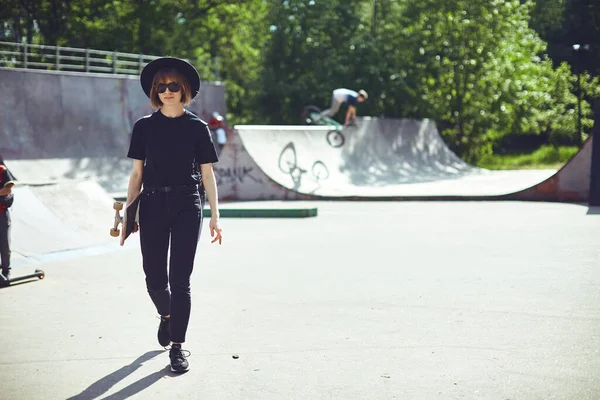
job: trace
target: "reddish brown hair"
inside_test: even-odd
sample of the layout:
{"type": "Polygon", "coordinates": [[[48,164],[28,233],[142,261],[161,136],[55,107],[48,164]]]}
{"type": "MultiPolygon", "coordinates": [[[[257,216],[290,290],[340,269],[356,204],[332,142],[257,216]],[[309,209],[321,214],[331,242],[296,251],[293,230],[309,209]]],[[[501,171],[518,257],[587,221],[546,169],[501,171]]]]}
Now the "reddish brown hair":
{"type": "Polygon", "coordinates": [[[150,92],[150,97],[152,106],[157,109],[161,107],[163,104],[159,97],[157,89],[158,84],[174,82],[181,84],[181,102],[184,105],[189,105],[191,101],[191,87],[190,85],[183,75],[174,69],[161,69],[154,75],[152,85],[150,92]]]}

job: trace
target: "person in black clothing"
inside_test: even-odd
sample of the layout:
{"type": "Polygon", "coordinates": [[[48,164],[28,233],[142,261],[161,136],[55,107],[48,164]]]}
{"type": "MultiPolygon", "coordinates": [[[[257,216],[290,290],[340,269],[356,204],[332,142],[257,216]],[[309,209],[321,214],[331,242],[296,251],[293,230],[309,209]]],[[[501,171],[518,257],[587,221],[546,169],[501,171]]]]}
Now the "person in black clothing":
{"type": "Polygon", "coordinates": [[[10,240],[11,220],[9,208],[12,206],[14,200],[11,185],[5,185],[9,182],[12,182],[14,179],[0,158],[0,250],[1,272],[6,280],[10,280],[10,259],[11,255],[10,240]]]}
{"type": "Polygon", "coordinates": [[[165,57],[153,61],[144,68],[140,76],[141,85],[156,111],[137,120],[133,128],[127,156],[133,160],[133,168],[130,176],[127,199],[127,205],[141,192],[139,215],[139,231],[146,287],[161,319],[157,337],[160,345],[166,346],[172,343],[169,354],[172,372],[188,371],[189,363],[183,353],[182,345],[185,341],[191,307],[190,280],[203,220],[202,211],[207,198],[212,213],[209,224],[212,243],[222,243],[222,230],[219,224],[218,195],[212,164],[218,160],[213,141],[207,124],[194,114],[184,108],[199,92],[200,80],[196,69],[188,63],[177,58],[165,57]],[[167,260],[170,246],[170,256],[167,260]]]}

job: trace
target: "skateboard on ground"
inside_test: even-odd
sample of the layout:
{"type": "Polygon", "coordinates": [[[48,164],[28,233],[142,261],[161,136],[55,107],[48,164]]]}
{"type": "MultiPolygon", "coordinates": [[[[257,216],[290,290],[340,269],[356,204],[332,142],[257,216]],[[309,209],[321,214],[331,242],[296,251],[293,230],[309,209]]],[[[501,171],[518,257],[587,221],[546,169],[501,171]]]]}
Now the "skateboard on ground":
{"type": "Polygon", "coordinates": [[[123,216],[121,216],[120,212],[124,207],[123,202],[115,201],[112,208],[115,210],[114,225],[109,234],[114,237],[121,236],[120,245],[122,246],[127,238],[134,232],[138,231],[139,213],[139,205],[141,197],[141,191],[128,206],[126,206],[123,216]],[[122,226],[122,232],[118,228],[120,223],[122,226]]]}
{"type": "Polygon", "coordinates": [[[34,278],[43,279],[44,279],[45,275],[44,271],[37,269],[36,268],[35,273],[22,276],[14,277],[8,279],[2,274],[0,274],[0,287],[5,287],[9,286],[13,283],[30,279],[34,278]]]}

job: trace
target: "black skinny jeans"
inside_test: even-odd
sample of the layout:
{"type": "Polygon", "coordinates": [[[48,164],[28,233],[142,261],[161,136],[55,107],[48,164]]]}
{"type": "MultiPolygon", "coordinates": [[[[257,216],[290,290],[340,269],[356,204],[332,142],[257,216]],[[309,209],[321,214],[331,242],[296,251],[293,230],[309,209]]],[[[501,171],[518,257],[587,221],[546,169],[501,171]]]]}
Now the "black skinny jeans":
{"type": "Polygon", "coordinates": [[[141,247],[147,290],[159,314],[163,316],[170,314],[170,333],[172,342],[184,342],[190,317],[191,305],[191,296],[190,279],[202,226],[202,211],[205,199],[196,188],[178,189],[171,192],[153,192],[145,189],[140,203],[139,218],[139,227],[141,247]],[[167,257],[170,242],[170,261],[167,257]]]}
{"type": "Polygon", "coordinates": [[[6,274],[10,272],[10,259],[11,255],[10,244],[10,235],[11,221],[9,208],[4,211],[0,211],[0,253],[1,269],[3,274],[6,274]]]}

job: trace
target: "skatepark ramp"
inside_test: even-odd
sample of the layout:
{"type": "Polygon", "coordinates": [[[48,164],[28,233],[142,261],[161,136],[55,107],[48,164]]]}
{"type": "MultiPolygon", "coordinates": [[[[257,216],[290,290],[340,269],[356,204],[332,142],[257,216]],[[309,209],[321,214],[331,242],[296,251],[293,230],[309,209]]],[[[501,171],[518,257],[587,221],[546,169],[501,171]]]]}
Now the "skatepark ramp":
{"type": "Polygon", "coordinates": [[[230,141],[221,154],[219,177],[219,188],[222,198],[240,200],[273,199],[503,199],[557,201],[586,201],[589,191],[589,179],[591,160],[591,138],[582,148],[561,170],[492,171],[470,166],[460,159],[447,147],[431,120],[359,118],[357,127],[350,127],[341,132],[322,126],[264,126],[242,125],[236,126],[230,141]]]}
{"type": "Polygon", "coordinates": [[[113,244],[116,249],[119,240],[108,235],[115,212],[112,208],[113,200],[99,184],[93,181],[73,181],[68,183],[59,183],[36,186],[18,184],[13,188],[14,202],[11,208],[12,229],[11,234],[12,253],[16,256],[30,257],[113,244]]]}
{"type": "MultiPolygon", "coordinates": [[[[0,68],[0,84],[8,95],[0,97],[0,153],[18,180],[27,183],[36,183],[58,182],[73,179],[93,179],[110,193],[125,193],[132,164],[126,157],[132,128],[136,120],[153,112],[149,100],[143,92],[137,76],[77,73],[0,68]]],[[[214,110],[225,114],[225,97],[223,84],[203,82],[198,96],[188,108],[202,118],[207,119],[214,110]]]]}

